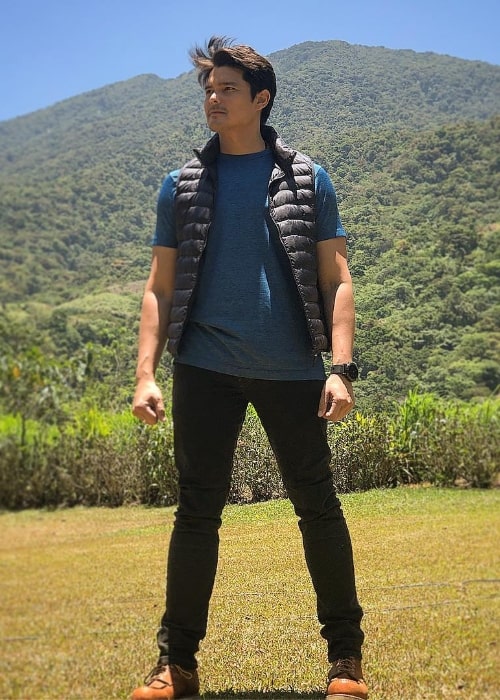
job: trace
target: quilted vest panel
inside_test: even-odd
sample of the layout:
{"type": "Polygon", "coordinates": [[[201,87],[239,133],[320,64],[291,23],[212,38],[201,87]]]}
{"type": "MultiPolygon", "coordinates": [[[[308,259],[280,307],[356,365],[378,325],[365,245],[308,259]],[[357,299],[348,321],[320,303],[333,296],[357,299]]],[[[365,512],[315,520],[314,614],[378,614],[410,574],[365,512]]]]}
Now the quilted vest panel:
{"type": "MultiPolygon", "coordinates": [[[[269,183],[269,207],[270,225],[275,227],[290,263],[290,267],[302,304],[311,342],[311,351],[315,355],[327,350],[329,342],[323,315],[321,297],[318,287],[316,250],[314,165],[310,158],[286,147],[271,127],[265,126],[262,131],[267,144],[272,148],[275,156],[275,165],[269,183]]],[[[197,156],[186,164],[179,174],[175,200],[175,207],[178,247],[175,288],[168,329],[167,350],[176,357],[194,296],[200,263],[206,243],[214,205],[216,185],[216,171],[214,163],[218,150],[218,137],[214,136],[197,156]]]]}

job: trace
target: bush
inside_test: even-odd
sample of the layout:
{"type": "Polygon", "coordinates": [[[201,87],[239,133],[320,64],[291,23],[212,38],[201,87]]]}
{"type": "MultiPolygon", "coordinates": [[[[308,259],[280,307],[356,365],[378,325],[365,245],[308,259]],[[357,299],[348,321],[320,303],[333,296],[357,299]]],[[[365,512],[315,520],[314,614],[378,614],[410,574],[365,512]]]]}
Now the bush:
{"type": "Polygon", "coordinates": [[[136,441],[134,446],[136,463],[136,468],[139,474],[140,487],[137,496],[137,501],[151,505],[172,505],[177,502],[178,480],[174,460],[173,434],[172,423],[168,421],[151,427],[141,424],[135,421],[134,430],[136,441]]]}
{"type": "Polygon", "coordinates": [[[244,503],[264,501],[286,496],[274,455],[264,430],[258,418],[254,408],[249,405],[235,454],[232,482],[228,499],[230,503],[244,503]]]}
{"type": "Polygon", "coordinates": [[[382,415],[371,417],[366,417],[357,412],[348,416],[345,420],[335,424],[329,424],[329,433],[332,452],[332,469],[337,490],[341,493],[393,486],[396,478],[394,463],[390,456],[389,445],[389,419],[382,415]]]}
{"type": "Polygon", "coordinates": [[[55,435],[53,426],[32,422],[24,444],[12,428],[0,436],[0,507],[12,509],[39,507],[73,506],[79,504],[91,506],[97,505],[118,506],[127,503],[171,504],[176,500],[177,482],[173,461],[172,426],[163,424],[150,430],[137,422],[129,412],[116,415],[102,414],[91,408],[75,415],[73,421],[64,426],[55,435]]]}
{"type": "Polygon", "coordinates": [[[490,399],[478,404],[446,401],[431,394],[421,395],[411,391],[391,424],[390,456],[394,464],[398,483],[415,483],[428,482],[441,486],[459,485],[463,486],[490,487],[499,469],[500,455],[500,402],[496,399],[490,399]]]}
{"type": "MultiPolygon", "coordinates": [[[[0,507],[8,509],[86,505],[117,506],[133,502],[153,505],[171,505],[176,502],[178,485],[173,452],[173,429],[170,421],[151,427],[141,424],[128,412],[117,414],[102,413],[92,406],[83,406],[72,414],[72,420],[58,427],[38,421],[9,416],[0,417],[0,507]]],[[[332,456],[332,470],[338,491],[342,492],[426,482],[441,486],[489,487],[495,479],[500,459],[500,401],[492,399],[479,404],[451,403],[432,395],[419,395],[412,392],[393,416],[352,414],[340,423],[328,425],[332,456]]],[[[286,496],[272,450],[254,410],[250,405],[242,430],[236,453],[229,501],[234,503],[263,501],[286,496]]]]}

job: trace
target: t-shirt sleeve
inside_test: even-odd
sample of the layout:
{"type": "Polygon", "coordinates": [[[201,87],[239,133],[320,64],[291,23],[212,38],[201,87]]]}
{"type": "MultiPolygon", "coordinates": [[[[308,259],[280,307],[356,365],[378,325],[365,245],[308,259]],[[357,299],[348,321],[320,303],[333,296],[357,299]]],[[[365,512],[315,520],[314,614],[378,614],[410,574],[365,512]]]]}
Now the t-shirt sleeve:
{"type": "Polygon", "coordinates": [[[176,170],[171,172],[165,179],[160,190],[157,202],[157,208],[156,225],[151,244],[154,246],[162,246],[166,247],[177,248],[178,243],[176,233],[174,204],[177,178],[180,171],[176,170]]]}
{"type": "Polygon", "coordinates": [[[337,198],[335,190],[328,173],[320,166],[315,164],[316,217],[317,235],[317,240],[319,241],[331,239],[337,237],[345,237],[346,233],[341,221],[338,209],[337,198]]]}

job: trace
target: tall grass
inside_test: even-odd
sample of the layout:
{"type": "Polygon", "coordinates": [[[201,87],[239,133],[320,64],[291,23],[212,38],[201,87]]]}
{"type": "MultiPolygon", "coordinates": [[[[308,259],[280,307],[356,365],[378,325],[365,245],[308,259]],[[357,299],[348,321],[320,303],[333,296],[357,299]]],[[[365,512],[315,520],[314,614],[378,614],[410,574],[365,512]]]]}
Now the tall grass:
{"type": "Polygon", "coordinates": [[[31,422],[24,444],[20,441],[20,427],[9,421],[8,429],[0,433],[0,506],[9,509],[41,507],[72,506],[79,504],[117,506],[127,503],[170,504],[175,501],[176,479],[173,461],[173,441],[171,425],[163,425],[151,430],[136,421],[129,412],[116,415],[101,414],[92,409],[73,416],[73,421],[54,432],[54,426],[31,422]]]}
{"type": "MultiPolygon", "coordinates": [[[[7,509],[85,505],[120,505],[130,503],[170,505],[176,502],[177,482],[173,453],[173,435],[171,422],[152,427],[143,426],[127,412],[120,414],[105,414],[93,407],[83,407],[74,413],[71,421],[58,427],[38,421],[23,422],[15,416],[3,416],[0,420],[0,507],[7,509]]],[[[390,416],[380,414],[368,416],[355,412],[339,424],[329,424],[329,439],[332,451],[332,469],[339,492],[359,491],[374,488],[426,482],[442,486],[489,487],[495,478],[500,460],[500,400],[489,400],[480,404],[450,403],[431,395],[420,395],[411,391],[404,403],[390,416]]],[[[281,497],[285,494],[270,446],[254,410],[250,406],[236,452],[232,485],[229,500],[233,503],[262,501],[281,497]]]]}
{"type": "Polygon", "coordinates": [[[500,440],[500,421],[499,400],[475,404],[444,401],[432,395],[421,395],[411,391],[390,426],[391,437],[390,450],[394,463],[399,463],[398,481],[405,483],[419,483],[424,481],[443,486],[457,484],[488,488],[499,468],[500,440]]]}

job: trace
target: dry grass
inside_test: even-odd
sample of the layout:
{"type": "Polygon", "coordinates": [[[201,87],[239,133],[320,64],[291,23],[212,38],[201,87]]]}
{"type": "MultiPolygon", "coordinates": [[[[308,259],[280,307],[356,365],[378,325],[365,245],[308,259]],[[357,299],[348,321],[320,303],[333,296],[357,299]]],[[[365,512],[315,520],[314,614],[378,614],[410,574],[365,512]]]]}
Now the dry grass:
{"type": "MultiPolygon", "coordinates": [[[[173,509],[139,508],[79,509],[50,512],[30,511],[0,515],[1,625],[0,698],[31,700],[125,699],[156,659],[154,634],[163,606],[165,547],[172,526],[173,509]]],[[[343,496],[343,501],[354,544],[360,597],[365,609],[365,671],[373,700],[413,700],[500,697],[498,674],[498,539],[500,519],[499,491],[468,491],[407,488],[343,496]]],[[[247,506],[231,506],[226,511],[219,572],[213,601],[209,631],[199,657],[203,687],[207,698],[322,698],[327,667],[324,643],[319,636],[310,584],[302,559],[301,545],[292,510],[285,500],[247,506]]]]}

